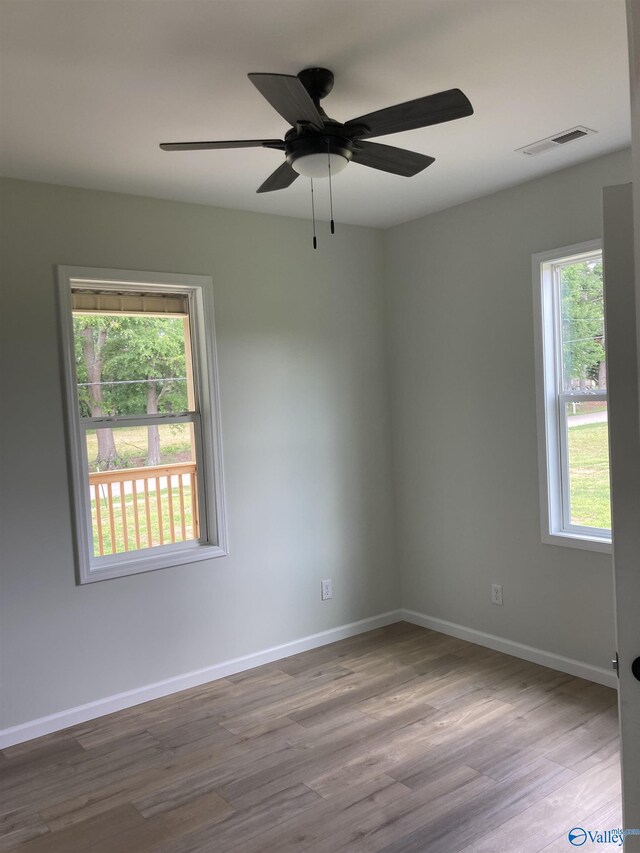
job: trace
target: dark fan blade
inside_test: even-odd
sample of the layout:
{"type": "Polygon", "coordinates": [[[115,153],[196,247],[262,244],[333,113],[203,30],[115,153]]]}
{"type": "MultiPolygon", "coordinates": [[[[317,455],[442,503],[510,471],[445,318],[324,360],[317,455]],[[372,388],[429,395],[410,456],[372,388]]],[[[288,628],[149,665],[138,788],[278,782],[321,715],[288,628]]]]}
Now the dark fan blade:
{"type": "Polygon", "coordinates": [[[285,146],[284,141],[275,139],[268,139],[264,140],[238,140],[216,141],[164,143],[160,144],[160,148],[167,151],[184,150],[224,149],[257,147],[262,147],[280,149],[284,150],[285,146]]]}
{"type": "Polygon", "coordinates": [[[289,186],[299,177],[299,173],[294,170],[286,160],[281,166],[272,173],[262,185],[258,188],[257,193],[263,193],[283,189],[289,186]]]}
{"type": "Polygon", "coordinates": [[[418,173],[433,163],[435,158],[407,150],[381,144],[359,141],[356,145],[352,159],[357,163],[394,174],[410,177],[418,173]]]}
{"type": "Polygon", "coordinates": [[[465,95],[458,89],[451,89],[383,109],[348,121],[344,127],[356,131],[361,125],[363,132],[356,134],[358,138],[368,138],[395,133],[432,125],[464,117],[473,114],[473,107],[465,95]]]}
{"type": "Polygon", "coordinates": [[[295,126],[297,122],[305,121],[319,129],[323,129],[323,120],[311,97],[298,77],[290,75],[259,73],[249,73],[249,78],[264,97],[285,119],[290,125],[295,126]]]}

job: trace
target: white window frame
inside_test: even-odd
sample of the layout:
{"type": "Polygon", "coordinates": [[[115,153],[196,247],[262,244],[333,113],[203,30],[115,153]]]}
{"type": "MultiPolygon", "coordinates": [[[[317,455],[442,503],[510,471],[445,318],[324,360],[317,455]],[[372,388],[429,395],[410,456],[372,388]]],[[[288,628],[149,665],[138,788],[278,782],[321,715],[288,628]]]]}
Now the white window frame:
{"type": "MultiPolygon", "coordinates": [[[[534,315],[539,474],[542,540],[546,543],[611,553],[611,530],[572,524],[569,515],[569,499],[568,456],[566,442],[566,403],[585,398],[585,395],[563,393],[562,383],[561,321],[558,267],[564,263],[586,260],[602,253],[602,241],[597,239],[532,255],[532,268],[534,315]]],[[[589,393],[587,397],[590,401],[607,400],[606,392],[589,393]]]]}
{"type": "MultiPolygon", "coordinates": [[[[159,273],[85,267],[57,266],[58,306],[72,509],[74,518],[74,543],[78,584],[82,584],[186,564],[227,555],[227,539],[213,299],[212,279],[208,276],[159,273]],[[195,427],[200,539],[109,555],[94,557],[85,433],[80,416],[75,365],[71,289],[83,287],[121,292],[178,293],[185,294],[189,302],[196,412],[182,415],[125,416],[117,419],[118,424],[143,425],[160,420],[171,422],[192,422],[195,427]]],[[[104,417],[105,427],[115,420],[104,417]]]]}

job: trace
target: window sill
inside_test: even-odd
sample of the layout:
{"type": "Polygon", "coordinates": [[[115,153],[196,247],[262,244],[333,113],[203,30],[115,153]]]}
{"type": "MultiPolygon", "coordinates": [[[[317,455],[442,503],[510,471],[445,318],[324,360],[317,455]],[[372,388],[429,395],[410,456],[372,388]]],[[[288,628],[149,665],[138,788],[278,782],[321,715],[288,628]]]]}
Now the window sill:
{"type": "Polygon", "coordinates": [[[99,558],[94,562],[86,575],[80,578],[80,583],[83,584],[142,573],[162,569],[183,566],[194,562],[226,556],[228,551],[217,545],[211,544],[191,543],[182,547],[170,546],[161,546],[151,549],[154,553],[149,553],[136,557],[129,556],[125,559],[119,559],[99,558]]]}
{"type": "Polygon", "coordinates": [[[612,554],[612,539],[603,537],[579,535],[574,533],[557,533],[551,533],[543,534],[542,541],[546,544],[580,549],[610,554],[612,554]]]}

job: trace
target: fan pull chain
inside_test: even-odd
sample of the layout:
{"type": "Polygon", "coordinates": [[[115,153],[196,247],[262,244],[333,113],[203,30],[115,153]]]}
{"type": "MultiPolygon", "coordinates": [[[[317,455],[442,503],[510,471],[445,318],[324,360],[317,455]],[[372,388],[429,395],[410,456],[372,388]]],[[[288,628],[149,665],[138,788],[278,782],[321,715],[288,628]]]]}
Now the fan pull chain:
{"type": "Polygon", "coordinates": [[[331,169],[330,148],[330,143],[327,139],[328,166],[329,189],[330,201],[330,228],[331,234],[335,234],[335,228],[333,214],[332,187],[331,169]]]}
{"type": "Polygon", "coordinates": [[[316,229],[315,218],[314,192],[313,178],[310,179],[311,187],[311,200],[312,212],[313,234],[313,248],[317,249],[316,229]]]}

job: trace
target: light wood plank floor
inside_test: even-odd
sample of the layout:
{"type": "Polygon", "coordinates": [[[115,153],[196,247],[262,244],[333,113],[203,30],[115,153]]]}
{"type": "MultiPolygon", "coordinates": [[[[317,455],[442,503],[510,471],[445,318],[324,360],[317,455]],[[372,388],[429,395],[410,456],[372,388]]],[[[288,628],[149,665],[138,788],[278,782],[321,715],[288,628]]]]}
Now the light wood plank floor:
{"type": "Polygon", "coordinates": [[[570,850],[566,832],[576,825],[599,830],[621,826],[616,698],[615,691],[406,623],[400,623],[105,717],[4,751],[0,756],[0,849],[36,853],[309,853],[398,853],[408,851],[435,853],[526,853],[570,850]]]}

